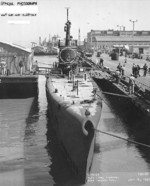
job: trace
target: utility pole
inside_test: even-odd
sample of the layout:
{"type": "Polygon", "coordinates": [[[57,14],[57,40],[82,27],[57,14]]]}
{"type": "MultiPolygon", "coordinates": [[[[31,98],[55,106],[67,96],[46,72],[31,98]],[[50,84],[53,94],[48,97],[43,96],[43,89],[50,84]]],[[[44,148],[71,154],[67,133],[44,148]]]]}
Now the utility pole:
{"type": "Polygon", "coordinates": [[[92,48],[92,36],[93,38],[92,29],[91,32],[91,39],[90,37],[91,43],[91,50],[92,48]]]}
{"type": "Polygon", "coordinates": [[[78,31],[78,43],[79,41],[78,45],[80,46],[80,28],[78,31]]]}
{"type": "MultiPolygon", "coordinates": [[[[119,37],[120,37],[121,27],[125,28],[123,27],[125,26],[122,26],[118,25],[116,26],[120,28],[119,30],[120,32],[119,33],[119,37]]],[[[119,50],[118,61],[120,56],[120,51],[121,39],[120,39],[119,50]]]]}
{"type": "MultiPolygon", "coordinates": [[[[135,23],[139,20],[128,20],[133,23],[133,26],[132,37],[133,47],[134,45],[134,31],[135,23]]],[[[132,51],[132,57],[133,55],[133,49],[132,51]]]]}

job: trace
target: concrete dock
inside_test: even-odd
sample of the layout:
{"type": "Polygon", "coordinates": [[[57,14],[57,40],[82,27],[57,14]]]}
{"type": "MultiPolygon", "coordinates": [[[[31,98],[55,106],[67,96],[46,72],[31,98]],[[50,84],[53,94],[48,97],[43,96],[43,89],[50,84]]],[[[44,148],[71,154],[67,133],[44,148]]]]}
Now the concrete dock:
{"type": "MultiPolygon", "coordinates": [[[[126,101],[132,103],[132,104],[135,108],[139,108],[137,110],[145,114],[149,117],[150,115],[150,76],[149,71],[146,76],[143,76],[143,65],[146,63],[149,69],[150,68],[150,64],[146,60],[136,59],[127,58],[127,63],[124,63],[125,61],[125,57],[120,56],[119,60],[111,60],[111,56],[110,58],[107,54],[102,54],[101,56],[104,60],[103,66],[102,68],[98,70],[93,70],[92,75],[94,79],[100,87],[104,93],[110,96],[116,97],[117,102],[125,103],[126,101]],[[134,94],[129,94],[128,81],[129,83],[129,77],[132,72],[132,67],[133,63],[140,66],[141,67],[140,72],[140,76],[136,78],[135,79],[135,90],[134,94]],[[123,66],[123,64],[125,64],[125,74],[124,76],[119,83],[116,82],[112,74],[116,72],[117,68],[117,67],[119,63],[123,66]]],[[[94,55],[92,59],[95,62],[99,62],[101,58],[98,58],[94,55]]]]}
{"type": "MultiPolygon", "coordinates": [[[[111,60],[111,57],[107,54],[103,54],[100,56],[104,59],[104,63],[103,61],[105,67],[107,67],[111,70],[117,71],[117,67],[119,63],[123,66],[124,62],[125,62],[125,57],[120,55],[119,60],[111,60]]],[[[150,67],[150,62],[143,59],[139,59],[133,58],[135,59],[130,58],[126,58],[127,59],[127,63],[125,63],[125,76],[130,76],[130,75],[132,72],[132,67],[133,63],[140,66],[142,69],[145,62],[147,65],[149,69],[150,67]]],[[[144,86],[142,87],[148,87],[146,88],[150,89],[150,73],[148,72],[146,77],[143,76],[143,71],[141,68],[140,73],[140,77],[138,77],[135,79],[136,83],[140,83],[144,86]]],[[[96,55],[93,55],[92,59],[94,62],[98,62],[100,61],[100,57],[96,57],[96,55]]]]}
{"type": "Polygon", "coordinates": [[[24,75],[15,74],[11,75],[8,75],[10,76],[4,75],[0,75],[0,99],[2,99],[25,98],[37,96],[38,92],[38,75],[24,75]]]}

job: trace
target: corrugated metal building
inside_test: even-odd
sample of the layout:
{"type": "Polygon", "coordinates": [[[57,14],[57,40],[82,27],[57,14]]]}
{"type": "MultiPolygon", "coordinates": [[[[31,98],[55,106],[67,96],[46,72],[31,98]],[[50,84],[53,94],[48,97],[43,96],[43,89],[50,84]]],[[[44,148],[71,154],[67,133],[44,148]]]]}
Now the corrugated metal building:
{"type": "MultiPolygon", "coordinates": [[[[6,63],[6,67],[8,71],[9,69],[10,74],[19,74],[20,72],[19,62],[22,61],[23,63],[23,73],[26,74],[30,73],[31,69],[32,69],[33,59],[33,53],[32,51],[25,48],[21,46],[14,44],[7,43],[1,42],[0,43],[0,63],[3,59],[6,63]]],[[[0,75],[1,73],[1,68],[0,70],[0,75]]]]}

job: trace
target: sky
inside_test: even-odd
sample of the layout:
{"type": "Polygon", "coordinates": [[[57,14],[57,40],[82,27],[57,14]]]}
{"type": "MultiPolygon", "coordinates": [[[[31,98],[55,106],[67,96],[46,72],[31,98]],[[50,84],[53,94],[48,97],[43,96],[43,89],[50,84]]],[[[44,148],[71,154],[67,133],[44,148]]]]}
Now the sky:
{"type": "MultiPolygon", "coordinates": [[[[128,20],[136,21],[135,24],[135,30],[150,30],[150,24],[149,20],[150,16],[150,0],[8,0],[4,1],[0,1],[0,14],[2,14],[1,11],[7,13],[7,16],[0,16],[0,41],[5,42],[9,42],[19,44],[26,47],[31,47],[31,42],[38,42],[40,35],[43,41],[46,37],[48,41],[49,36],[58,35],[63,39],[65,37],[64,26],[66,19],[66,7],[69,7],[69,19],[72,23],[71,28],[71,34],[75,40],[77,39],[79,30],[80,28],[80,36],[82,41],[85,37],[86,39],[87,34],[91,29],[96,30],[106,30],[111,29],[116,30],[120,29],[116,25],[124,26],[126,30],[133,30],[133,23],[128,20]],[[10,6],[1,4],[3,2],[11,2],[15,3],[11,7],[19,7],[21,11],[23,6],[27,14],[31,6],[31,5],[22,6],[18,6],[16,2],[37,2],[37,5],[33,5],[37,12],[38,11],[36,16],[8,16],[8,10],[10,6]],[[22,23],[18,25],[17,21],[22,21],[22,23]]],[[[15,13],[19,13],[17,8],[15,13]]]]}

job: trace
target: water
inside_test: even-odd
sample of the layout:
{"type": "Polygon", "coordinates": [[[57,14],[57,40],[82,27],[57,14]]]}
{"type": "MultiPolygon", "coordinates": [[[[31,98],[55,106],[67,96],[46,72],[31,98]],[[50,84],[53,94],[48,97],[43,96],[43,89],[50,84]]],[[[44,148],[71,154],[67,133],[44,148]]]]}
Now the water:
{"type": "MultiPolygon", "coordinates": [[[[20,99],[13,100],[9,99],[0,100],[0,186],[49,186],[53,185],[58,186],[80,186],[69,168],[56,140],[54,131],[51,126],[52,121],[48,111],[45,89],[45,76],[39,76],[39,93],[38,98],[20,99]]],[[[94,158],[91,173],[85,186],[106,186],[139,185],[141,186],[150,185],[150,148],[144,147],[101,133],[96,133],[96,140],[94,158]]],[[[109,99],[105,99],[101,120],[98,127],[101,130],[112,134],[144,143],[150,145],[150,126],[144,124],[144,118],[140,120],[129,116],[129,113],[119,107],[112,105],[109,99]]],[[[36,58],[41,66],[48,66],[53,63],[54,57],[37,57],[36,58]]]]}

